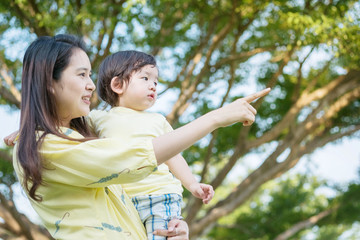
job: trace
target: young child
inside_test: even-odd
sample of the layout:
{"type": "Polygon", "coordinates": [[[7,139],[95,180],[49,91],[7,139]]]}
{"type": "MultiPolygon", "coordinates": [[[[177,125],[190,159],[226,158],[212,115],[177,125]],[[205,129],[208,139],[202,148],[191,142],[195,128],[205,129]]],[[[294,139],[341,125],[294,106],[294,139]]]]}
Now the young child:
{"type": "MultiPolygon", "coordinates": [[[[121,51],[107,57],[100,66],[97,85],[99,96],[113,108],[107,112],[94,110],[90,113],[88,121],[95,134],[100,138],[117,137],[124,139],[156,137],[172,130],[171,126],[162,115],[144,111],[153,106],[157,98],[158,70],[154,57],[145,53],[136,51],[121,51]]],[[[181,184],[196,197],[202,199],[205,205],[211,200],[214,194],[213,188],[209,185],[197,182],[183,157],[180,154],[154,169],[153,173],[143,180],[121,185],[131,198],[147,231],[148,239],[165,239],[164,237],[156,236],[152,234],[155,229],[167,229],[167,223],[174,218],[181,219],[182,188],[181,184]]]]}

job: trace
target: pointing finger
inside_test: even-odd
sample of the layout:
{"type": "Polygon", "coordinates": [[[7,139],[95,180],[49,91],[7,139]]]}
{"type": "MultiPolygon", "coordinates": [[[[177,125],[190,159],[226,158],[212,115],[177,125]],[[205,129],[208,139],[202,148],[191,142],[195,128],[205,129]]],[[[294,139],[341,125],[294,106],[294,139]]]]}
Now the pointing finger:
{"type": "Polygon", "coordinates": [[[263,90],[247,96],[243,98],[243,99],[249,103],[253,102],[255,100],[268,94],[271,90],[271,88],[267,88],[263,90]]]}
{"type": "Polygon", "coordinates": [[[248,107],[249,105],[248,109],[255,115],[257,114],[257,111],[256,110],[253,106],[249,104],[248,107]]]}

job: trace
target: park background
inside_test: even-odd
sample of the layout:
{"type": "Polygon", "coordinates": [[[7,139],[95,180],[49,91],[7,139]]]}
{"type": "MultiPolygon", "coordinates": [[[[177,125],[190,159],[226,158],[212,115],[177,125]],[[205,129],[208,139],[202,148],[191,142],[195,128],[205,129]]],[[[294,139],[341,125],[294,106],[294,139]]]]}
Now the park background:
{"type": "MultiPolygon", "coordinates": [[[[360,1],[294,1],[201,1],[197,0],[167,1],[114,0],[110,1],[7,1],[0,2],[0,137],[2,138],[18,128],[21,84],[21,62],[25,49],[37,36],[69,33],[83,36],[89,47],[95,82],[97,68],[104,57],[116,51],[134,49],[147,52],[157,57],[160,73],[159,100],[151,110],[163,113],[175,129],[208,111],[221,106],[236,98],[244,96],[266,87],[274,89],[269,95],[253,104],[258,110],[256,122],[252,127],[243,127],[238,124],[214,132],[183,153],[200,181],[213,185],[216,190],[214,200],[206,207],[185,192],[184,216],[189,225],[191,239],[306,239],[359,239],[360,197],[359,175],[360,157],[360,37],[360,1]]],[[[41,226],[20,190],[11,166],[12,149],[1,144],[0,149],[0,239],[51,239],[41,226]]],[[[92,108],[103,107],[96,95],[92,100],[92,108]]]]}

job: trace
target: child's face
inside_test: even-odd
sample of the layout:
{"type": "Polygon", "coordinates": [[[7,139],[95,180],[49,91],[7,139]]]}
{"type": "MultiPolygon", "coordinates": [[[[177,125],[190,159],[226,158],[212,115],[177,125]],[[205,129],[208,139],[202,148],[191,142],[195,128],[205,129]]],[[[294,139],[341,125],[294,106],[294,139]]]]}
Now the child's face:
{"type": "Polygon", "coordinates": [[[157,96],[156,87],[158,83],[158,69],[154,66],[150,65],[146,65],[137,72],[132,73],[130,80],[128,84],[124,84],[123,89],[123,93],[119,97],[119,106],[130,108],[135,110],[142,111],[147,109],[151,107],[156,102],[157,96]]]}

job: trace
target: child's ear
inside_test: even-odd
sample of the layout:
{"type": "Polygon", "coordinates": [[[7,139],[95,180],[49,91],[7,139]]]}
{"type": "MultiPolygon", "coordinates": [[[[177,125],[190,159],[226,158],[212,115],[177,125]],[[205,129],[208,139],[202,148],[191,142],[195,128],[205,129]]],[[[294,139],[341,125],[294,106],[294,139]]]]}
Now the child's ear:
{"type": "Polygon", "coordinates": [[[124,90],[124,86],[123,82],[119,79],[119,76],[118,78],[117,76],[112,78],[110,84],[112,91],[118,94],[119,95],[123,94],[124,90]]]}

